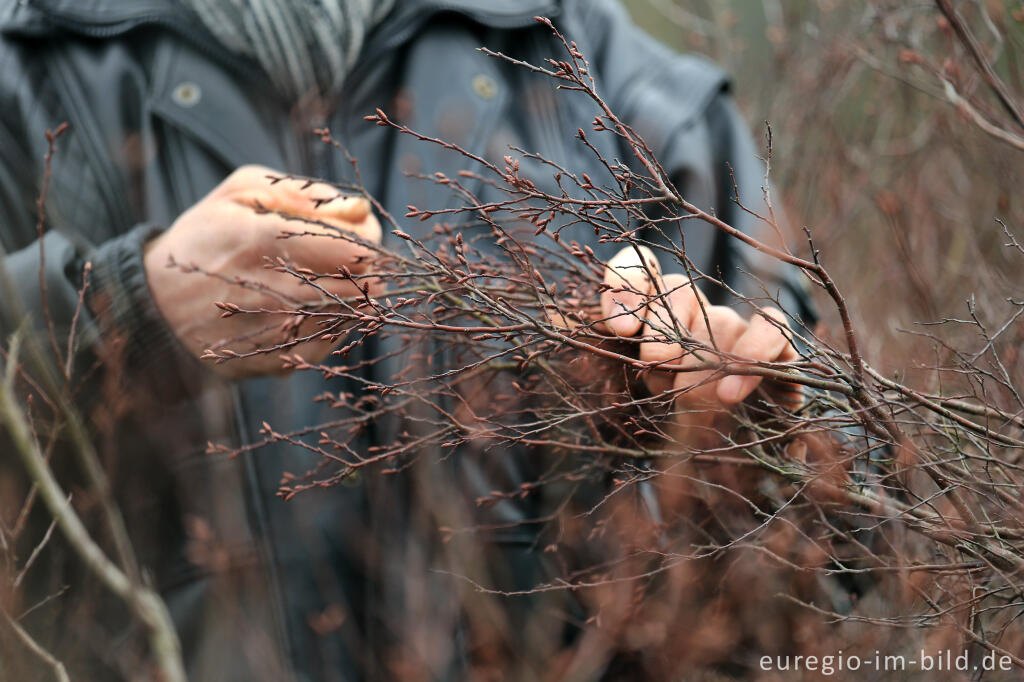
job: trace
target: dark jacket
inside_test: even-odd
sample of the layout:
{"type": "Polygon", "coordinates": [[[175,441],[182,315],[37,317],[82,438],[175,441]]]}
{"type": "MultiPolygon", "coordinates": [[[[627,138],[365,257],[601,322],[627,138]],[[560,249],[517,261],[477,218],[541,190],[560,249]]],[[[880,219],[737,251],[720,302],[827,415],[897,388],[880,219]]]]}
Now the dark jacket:
{"type": "MultiPolygon", "coordinates": [[[[549,81],[476,52],[481,45],[539,64],[562,49],[533,17],[548,15],[584,50],[607,102],[644,136],[688,199],[748,231],[759,228],[731,202],[730,162],[742,196],[759,201],[763,176],[752,139],[728,96],[726,76],[703,58],[676,55],[637,30],[613,0],[405,0],[371,36],[339,102],[293,109],[278,99],[254,65],[224,52],[173,0],[4,0],[0,7],[0,231],[8,287],[4,337],[18,324],[18,305],[42,330],[35,200],[43,183],[44,131],[69,122],[54,161],[48,197],[44,276],[58,339],[70,326],[86,261],[93,263],[77,368],[87,374],[97,357],[121,359],[117,376],[91,376],[79,402],[97,428],[97,439],[148,577],[164,596],[179,627],[192,680],[364,679],[398,674],[385,662],[415,651],[437,677],[454,677],[474,647],[446,629],[427,655],[407,640],[402,619],[422,623],[454,609],[456,587],[419,555],[419,541],[437,530],[430,520],[380,504],[375,486],[401,485],[368,480],[283,501],[274,495],[283,472],[310,469],[317,457],[301,450],[270,447],[231,459],[206,454],[207,442],[235,445],[257,441],[264,420],[283,432],[327,421],[332,412],[311,398],[325,390],[322,377],[309,373],[226,385],[185,354],[154,306],[142,269],[141,246],[240,165],[252,163],[338,181],[351,175],[349,163],[310,132],[325,124],[359,161],[368,189],[396,216],[408,205],[438,207],[452,200],[430,183],[410,181],[407,172],[456,172],[467,165],[463,158],[362,120],[378,106],[426,135],[444,137],[497,161],[515,145],[596,177],[602,170],[572,135],[595,115],[583,97],[557,95],[549,81]]],[[[91,681],[115,672],[81,619],[82,592],[72,591],[34,614],[30,627],[91,681]]],[[[544,575],[530,532],[514,523],[530,511],[506,501],[485,511],[495,528],[485,540],[508,550],[508,584],[523,585],[544,575]]],[[[740,254],[708,226],[687,222],[687,253],[704,267],[718,266],[736,285],[740,254]]],[[[523,472],[476,463],[461,472],[466,497],[519,485],[523,472]]],[[[34,588],[42,595],[63,585],[75,560],[54,549],[35,571],[34,588]]],[[[125,615],[107,604],[91,613],[103,635],[118,642],[125,615]]],[[[784,284],[780,292],[792,310],[805,313],[798,287],[784,284]]],[[[626,158],[607,135],[598,142],[608,158],[626,158]]],[[[538,184],[550,183],[549,172],[523,164],[538,184]]],[[[414,234],[426,222],[403,227],[414,234]]]]}

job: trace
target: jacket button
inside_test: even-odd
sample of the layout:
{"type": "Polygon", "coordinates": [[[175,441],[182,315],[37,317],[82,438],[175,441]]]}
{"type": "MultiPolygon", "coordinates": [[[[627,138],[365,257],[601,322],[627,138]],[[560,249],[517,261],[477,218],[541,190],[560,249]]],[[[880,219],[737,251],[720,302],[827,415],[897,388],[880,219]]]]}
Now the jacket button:
{"type": "Polygon", "coordinates": [[[496,96],[498,89],[496,81],[488,75],[484,74],[478,74],[472,78],[472,87],[475,93],[484,100],[490,100],[496,96]]]}
{"type": "Polygon", "coordinates": [[[172,92],[172,100],[180,106],[188,108],[196,105],[200,101],[202,92],[200,87],[196,83],[186,81],[177,85],[172,92]]]}

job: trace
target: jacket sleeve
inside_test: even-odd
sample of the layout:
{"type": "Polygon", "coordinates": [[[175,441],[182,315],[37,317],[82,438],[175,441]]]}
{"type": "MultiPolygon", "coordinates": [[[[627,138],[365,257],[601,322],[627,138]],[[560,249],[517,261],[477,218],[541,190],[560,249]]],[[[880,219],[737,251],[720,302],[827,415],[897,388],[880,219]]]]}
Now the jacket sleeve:
{"type": "MultiPolygon", "coordinates": [[[[644,139],[684,198],[704,211],[712,212],[730,225],[776,247],[781,241],[770,224],[751,215],[768,216],[763,187],[766,180],[762,155],[729,92],[729,79],[721,69],[703,57],[676,53],[636,27],[617,0],[566,0],[567,15],[580,17],[575,33],[585,37],[581,46],[594,62],[594,72],[601,75],[597,87],[612,109],[644,139]]],[[[763,306],[773,297],[797,322],[812,328],[817,318],[801,271],[760,253],[707,223],[688,219],[681,222],[683,246],[689,259],[705,274],[720,279],[731,288],[763,306]]],[[[721,287],[708,287],[705,291],[715,303],[728,304],[737,300],[721,287]]],[[[648,238],[681,242],[678,234],[648,234],[648,238]]],[[[776,221],[783,227],[786,219],[775,201],[776,221]]],[[[662,263],[665,270],[682,270],[681,263],[662,263]]]]}
{"type": "MultiPolygon", "coordinates": [[[[155,225],[139,225],[100,244],[91,246],[73,226],[54,221],[41,241],[36,238],[36,200],[40,190],[41,159],[33,159],[24,131],[18,130],[17,121],[0,114],[0,241],[4,247],[0,263],[0,338],[5,348],[13,331],[24,325],[46,357],[53,357],[45,311],[47,311],[63,361],[73,324],[76,328],[75,375],[96,381],[111,380],[141,388],[167,400],[195,390],[195,378],[205,370],[182,346],[157,309],[150,292],[143,267],[142,255],[144,243],[160,231],[155,225]],[[83,305],[78,304],[85,277],[89,281],[83,305]],[[98,361],[103,370],[95,370],[98,361]]],[[[80,391],[84,401],[98,398],[97,390],[80,391]]]]}

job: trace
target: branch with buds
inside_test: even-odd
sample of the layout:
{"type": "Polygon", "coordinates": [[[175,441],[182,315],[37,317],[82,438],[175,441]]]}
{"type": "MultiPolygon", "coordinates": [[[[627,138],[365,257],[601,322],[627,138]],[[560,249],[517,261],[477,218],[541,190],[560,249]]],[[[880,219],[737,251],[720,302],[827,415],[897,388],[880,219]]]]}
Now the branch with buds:
{"type": "MultiPolygon", "coordinates": [[[[650,546],[629,550],[617,573],[583,568],[534,588],[579,590],[629,581],[645,584],[685,563],[749,549],[814,575],[900,577],[913,584],[921,611],[899,617],[953,628],[975,644],[1006,654],[996,640],[961,625],[964,621],[1008,625],[1024,564],[1021,493],[1024,400],[1001,355],[1024,305],[1016,300],[1011,318],[993,323],[971,315],[981,346],[952,351],[956,363],[932,368],[941,381],[929,388],[911,386],[872,367],[844,298],[807,230],[807,255],[757,239],[687,201],[644,140],[601,99],[583,53],[543,18],[566,54],[540,67],[485,49],[484,53],[549,79],[567,96],[585,96],[597,111],[589,132],[579,129],[575,138],[608,173],[603,182],[516,147],[498,164],[453,143],[421,134],[378,110],[366,120],[463,157],[467,166],[454,177],[440,173],[418,177],[458,197],[458,205],[441,209],[409,206],[403,220],[432,224],[429,233],[411,228],[373,202],[394,239],[387,245],[360,243],[374,255],[372,273],[316,272],[279,259],[266,265],[317,288],[325,300],[315,307],[246,308],[222,301],[223,314],[315,319],[316,331],[271,347],[235,346],[210,350],[208,357],[221,362],[260,353],[287,351],[313,339],[342,341],[331,363],[308,362],[293,352],[283,360],[287,369],[315,372],[358,388],[320,396],[339,412],[337,420],[302,432],[282,433],[265,423],[260,441],[240,450],[213,445],[210,452],[233,455],[280,441],[319,454],[321,465],[285,476],[279,493],[288,499],[308,489],[336,485],[363,469],[385,474],[403,471],[414,461],[468,451],[500,459],[518,451],[542,452],[553,464],[546,474],[513,490],[494,490],[475,501],[483,508],[572,482],[611,479],[613,489],[584,514],[595,514],[625,490],[654,485],[673,520],[650,546]],[[833,305],[844,343],[835,347],[782,305],[766,281],[758,298],[743,295],[689,258],[683,239],[688,220],[705,223],[783,267],[794,268],[833,305]],[[726,520],[709,508],[718,530],[697,546],[672,505],[692,495],[737,496],[753,524],[726,520]],[[719,338],[724,313],[699,292],[709,285],[724,289],[754,313],[731,338],[719,338]],[[814,527],[800,536],[820,560],[801,566],[768,539],[787,526],[814,527]],[[766,336],[784,341],[773,357],[757,358],[738,340],[757,324],[766,336]],[[591,140],[594,135],[611,135],[633,158],[609,160],[591,140]],[[543,189],[522,171],[524,159],[549,169],[558,192],[543,189]],[[345,298],[317,285],[329,278],[350,280],[364,294],[345,298]],[[749,387],[737,404],[722,399],[726,385],[749,387]],[[364,435],[373,428],[394,436],[364,447],[364,435]],[[613,258],[598,255],[607,243],[620,247],[613,258]],[[925,588],[914,575],[935,577],[925,588]]],[[[766,210],[740,203],[742,209],[781,234],[769,199],[766,210]]],[[[336,186],[340,195],[366,192],[358,182],[336,186]]],[[[299,225],[281,239],[300,239],[309,233],[299,225]]],[[[309,182],[305,177],[275,176],[273,182],[309,182]]],[[[895,616],[861,617],[887,626],[895,616]]],[[[321,139],[345,152],[326,129],[321,139]]]]}

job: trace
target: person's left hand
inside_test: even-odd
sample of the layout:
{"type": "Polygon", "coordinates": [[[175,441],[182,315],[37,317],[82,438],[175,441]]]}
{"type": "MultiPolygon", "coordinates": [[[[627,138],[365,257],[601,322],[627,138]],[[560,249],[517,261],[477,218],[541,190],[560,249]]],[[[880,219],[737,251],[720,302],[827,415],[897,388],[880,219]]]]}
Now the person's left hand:
{"type": "MultiPolygon", "coordinates": [[[[688,367],[718,361],[789,362],[799,357],[791,342],[785,315],[776,308],[764,307],[746,321],[731,307],[710,305],[702,293],[682,274],[663,275],[654,253],[645,247],[639,247],[648,266],[642,264],[637,247],[628,246],[607,263],[604,281],[609,288],[601,294],[602,326],[619,337],[639,337],[639,360],[688,367]],[[684,347],[677,342],[681,338],[690,338],[711,348],[703,352],[684,347]]],[[[744,401],[762,382],[762,376],[729,374],[727,368],[693,371],[648,371],[642,376],[647,386],[655,395],[672,390],[677,393],[675,404],[680,411],[721,413],[744,401]]],[[[802,399],[799,385],[786,382],[768,381],[774,399],[787,404],[799,404],[802,399]]]]}

